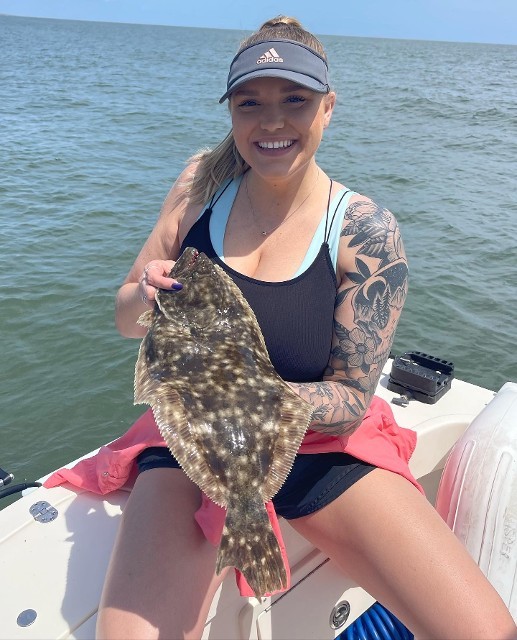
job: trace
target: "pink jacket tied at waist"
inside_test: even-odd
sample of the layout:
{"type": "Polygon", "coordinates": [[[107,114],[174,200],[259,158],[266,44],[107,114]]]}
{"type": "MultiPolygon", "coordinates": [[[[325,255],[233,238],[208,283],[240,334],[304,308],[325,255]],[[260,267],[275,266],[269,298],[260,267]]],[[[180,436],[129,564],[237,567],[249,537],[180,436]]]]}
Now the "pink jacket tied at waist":
{"type": "MultiPolygon", "coordinates": [[[[419,484],[410,472],[408,463],[416,445],[416,432],[397,426],[389,404],[375,395],[361,425],[355,432],[347,436],[331,436],[308,430],[299,450],[302,454],[336,452],[344,452],[373,465],[402,475],[423,492],[419,484]]],[[[153,417],[152,410],[148,409],[123,436],[103,447],[92,457],[82,460],[73,467],[58,470],[45,481],[44,486],[50,488],[67,482],[76,487],[100,494],[106,494],[128,484],[132,486],[137,474],[135,458],[147,447],[166,446],[153,417]]],[[[226,512],[203,495],[202,505],[194,516],[208,541],[217,546],[221,538],[226,512]]],[[[266,506],[272,526],[281,548],[288,579],[287,590],[290,586],[290,576],[288,560],[278,520],[271,501],[266,506]]],[[[253,596],[253,592],[241,574],[237,570],[237,582],[242,596],[253,596]]]]}

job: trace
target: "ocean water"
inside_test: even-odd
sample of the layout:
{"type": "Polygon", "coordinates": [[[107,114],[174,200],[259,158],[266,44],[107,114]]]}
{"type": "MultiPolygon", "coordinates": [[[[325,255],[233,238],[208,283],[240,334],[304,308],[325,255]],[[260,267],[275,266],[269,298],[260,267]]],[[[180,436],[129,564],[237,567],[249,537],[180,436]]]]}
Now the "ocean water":
{"type": "MultiPolygon", "coordinates": [[[[215,145],[229,129],[228,111],[216,102],[225,85],[228,65],[244,32],[36,19],[0,16],[0,466],[14,472],[17,480],[34,479],[123,433],[146,408],[132,405],[133,371],[139,341],[120,338],[113,324],[113,297],[154,223],[168,189],[189,156],[201,147],[215,145]]],[[[319,153],[320,164],[333,177],[395,211],[401,225],[411,270],[410,292],[396,338],[393,351],[420,350],[454,362],[457,377],[497,391],[506,380],[516,380],[517,216],[517,46],[386,40],[322,36],[331,62],[332,81],[338,94],[338,107],[319,153]]]]}

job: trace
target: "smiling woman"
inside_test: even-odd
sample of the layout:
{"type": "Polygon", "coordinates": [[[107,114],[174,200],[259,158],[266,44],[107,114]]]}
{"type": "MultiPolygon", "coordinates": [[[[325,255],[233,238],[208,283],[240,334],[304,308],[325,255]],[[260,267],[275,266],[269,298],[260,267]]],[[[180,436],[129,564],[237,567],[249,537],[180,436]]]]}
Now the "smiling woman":
{"type": "MultiPolygon", "coordinates": [[[[250,179],[260,176],[264,178],[277,176],[279,180],[291,179],[300,171],[305,173],[307,169],[317,178],[319,171],[314,162],[314,156],[320,144],[323,131],[329,124],[335,101],[335,93],[316,92],[281,78],[252,78],[237,88],[230,98],[230,109],[232,116],[234,140],[239,151],[247,165],[253,167],[254,171],[247,174],[246,185],[250,179]]],[[[271,216],[274,220],[277,214],[271,216]]],[[[299,197],[304,200],[301,193],[299,197]]]]}
{"type": "MultiPolygon", "coordinates": [[[[232,129],[220,146],[194,156],[169,192],[159,218],[116,296],[116,324],[123,336],[143,337],[147,329],[137,322],[145,311],[148,318],[161,296],[160,289],[196,304],[196,286],[171,270],[186,250],[204,254],[233,281],[253,310],[273,366],[282,383],[309,405],[310,423],[286,480],[267,505],[272,531],[279,535],[277,515],[324,552],[349,576],[387,606],[418,636],[440,638],[515,638],[516,627],[498,595],[423,496],[407,465],[415,444],[415,434],[396,425],[388,405],[373,395],[388,356],[407,291],[407,263],[397,221],[391,212],[328,176],[316,162],[316,152],[331,121],[336,98],[331,88],[326,57],[320,42],[294,19],[281,17],[270,20],[242,44],[233,60],[222,101],[228,100],[232,129]]],[[[186,475],[160,435],[152,414],[148,413],[131,428],[131,449],[127,438],[112,444],[98,477],[88,477],[90,483],[116,490],[136,463],[139,473],[125,510],[106,578],[96,631],[100,638],[200,638],[213,596],[225,576],[216,572],[216,548],[223,533],[219,510],[186,475]]],[[[240,441],[235,425],[207,415],[201,441],[192,436],[196,448],[189,460],[201,459],[225,429],[229,432],[228,443],[240,441]]],[[[223,477],[232,500],[231,465],[209,457],[205,461],[223,477]]],[[[189,381],[208,373],[185,365],[180,374],[186,379],[183,403],[193,402],[189,381]]],[[[257,477],[273,473],[268,456],[249,453],[257,465],[257,477]]],[[[179,403],[169,426],[188,425],[179,403]]],[[[251,422],[257,442],[264,425],[256,411],[251,422]]],[[[185,345],[167,342],[172,356],[182,355],[185,345]]],[[[220,403],[227,397],[216,381],[210,381],[220,403]]],[[[234,547],[262,542],[242,536],[234,547]]],[[[251,595],[247,583],[239,579],[241,594],[251,595]]],[[[229,461],[237,451],[223,452],[229,461]]]]}

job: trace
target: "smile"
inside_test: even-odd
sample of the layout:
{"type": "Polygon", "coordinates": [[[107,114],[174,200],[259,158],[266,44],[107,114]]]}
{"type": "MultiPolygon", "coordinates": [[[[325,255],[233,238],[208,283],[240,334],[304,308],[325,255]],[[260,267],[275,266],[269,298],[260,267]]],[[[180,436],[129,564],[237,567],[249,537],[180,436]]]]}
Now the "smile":
{"type": "Polygon", "coordinates": [[[287,148],[293,145],[293,140],[282,140],[284,141],[264,142],[257,142],[258,146],[263,149],[270,149],[287,148]]]}

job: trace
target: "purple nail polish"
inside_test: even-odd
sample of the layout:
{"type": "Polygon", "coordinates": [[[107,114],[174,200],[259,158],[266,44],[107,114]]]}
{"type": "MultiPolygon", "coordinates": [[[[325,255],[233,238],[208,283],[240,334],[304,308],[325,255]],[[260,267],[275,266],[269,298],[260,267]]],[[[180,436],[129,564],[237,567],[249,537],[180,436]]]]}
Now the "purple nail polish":
{"type": "Polygon", "coordinates": [[[171,288],[174,290],[178,291],[182,289],[183,287],[184,286],[180,283],[174,283],[171,288]]]}

